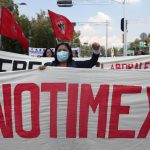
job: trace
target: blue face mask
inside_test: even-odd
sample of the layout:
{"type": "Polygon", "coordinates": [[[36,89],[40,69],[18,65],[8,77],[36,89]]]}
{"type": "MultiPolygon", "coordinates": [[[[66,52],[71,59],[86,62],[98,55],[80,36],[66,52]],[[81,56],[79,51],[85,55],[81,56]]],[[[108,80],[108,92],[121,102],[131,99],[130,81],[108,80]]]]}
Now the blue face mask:
{"type": "Polygon", "coordinates": [[[57,52],[57,58],[59,62],[61,62],[66,61],[69,57],[69,52],[67,51],[59,51],[61,52],[57,52]]]}

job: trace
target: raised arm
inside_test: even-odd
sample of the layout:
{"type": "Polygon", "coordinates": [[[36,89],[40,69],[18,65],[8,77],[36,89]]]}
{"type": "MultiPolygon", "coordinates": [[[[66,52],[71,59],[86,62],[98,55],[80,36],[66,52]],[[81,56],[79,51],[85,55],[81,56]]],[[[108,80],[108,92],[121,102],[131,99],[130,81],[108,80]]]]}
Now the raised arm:
{"type": "Polygon", "coordinates": [[[91,59],[83,61],[77,61],[75,62],[78,69],[79,68],[91,68],[96,65],[97,62],[99,57],[100,49],[100,44],[95,42],[92,44],[92,47],[93,53],[91,59]]]}

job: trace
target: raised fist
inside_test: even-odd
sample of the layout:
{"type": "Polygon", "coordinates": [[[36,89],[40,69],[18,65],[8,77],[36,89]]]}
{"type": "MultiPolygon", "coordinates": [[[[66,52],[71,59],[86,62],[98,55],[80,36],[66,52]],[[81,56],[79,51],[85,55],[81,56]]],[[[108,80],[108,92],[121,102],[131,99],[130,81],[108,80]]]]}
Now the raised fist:
{"type": "Polygon", "coordinates": [[[95,50],[99,50],[100,48],[100,44],[96,42],[95,41],[92,45],[92,48],[95,50]]]}

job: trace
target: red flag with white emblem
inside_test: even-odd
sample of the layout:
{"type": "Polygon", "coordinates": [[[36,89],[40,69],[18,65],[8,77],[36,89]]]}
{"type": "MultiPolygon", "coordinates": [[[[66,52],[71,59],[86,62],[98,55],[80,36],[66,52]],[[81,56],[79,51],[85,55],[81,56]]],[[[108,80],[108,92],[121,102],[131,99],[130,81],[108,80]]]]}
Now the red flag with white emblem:
{"type": "Polygon", "coordinates": [[[69,19],[62,15],[58,14],[55,13],[49,10],[48,11],[51,22],[52,27],[54,31],[55,36],[60,39],[67,40],[72,40],[73,38],[74,27],[72,23],[71,23],[69,19]]]}

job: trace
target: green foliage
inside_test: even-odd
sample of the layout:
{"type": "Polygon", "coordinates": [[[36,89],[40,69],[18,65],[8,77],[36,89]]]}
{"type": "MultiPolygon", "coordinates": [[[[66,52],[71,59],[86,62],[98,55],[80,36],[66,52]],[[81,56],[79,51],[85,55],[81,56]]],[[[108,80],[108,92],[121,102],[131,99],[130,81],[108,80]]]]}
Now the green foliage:
{"type": "Polygon", "coordinates": [[[74,40],[70,41],[69,40],[71,47],[80,47],[81,43],[80,42],[79,35],[80,37],[80,32],[79,31],[75,32],[74,30],[74,34],[73,39],[74,40]]]}
{"type": "Polygon", "coordinates": [[[57,45],[58,44],[62,42],[68,43],[71,47],[80,47],[81,43],[80,42],[79,35],[80,37],[80,32],[79,31],[75,32],[74,30],[73,40],[70,40],[68,41],[56,38],[57,45]]]}
{"type": "Polygon", "coordinates": [[[92,54],[91,46],[89,45],[81,45],[80,49],[80,53],[81,57],[90,57],[92,54]]]}
{"type": "Polygon", "coordinates": [[[12,5],[13,3],[13,1],[11,0],[0,0],[0,6],[7,6],[5,7],[12,5]]]}
{"type": "Polygon", "coordinates": [[[31,28],[30,33],[31,33],[30,37],[31,47],[55,47],[56,43],[56,41],[51,27],[50,24],[49,18],[47,17],[46,16],[44,11],[41,11],[40,14],[37,14],[37,21],[36,19],[32,19],[31,24],[31,28]]]}
{"type": "MultiPolygon", "coordinates": [[[[149,52],[149,47],[148,46],[146,47],[140,47],[140,42],[144,42],[140,39],[135,39],[135,41],[130,43],[129,49],[135,50],[134,51],[136,56],[138,54],[140,50],[143,50],[147,55],[149,52]]],[[[150,41],[150,34],[148,34],[148,36],[146,40],[144,41],[147,41],[148,45],[150,41]]]]}
{"type": "Polygon", "coordinates": [[[11,39],[4,36],[2,38],[3,47],[2,50],[5,51],[17,53],[24,54],[24,50],[22,49],[21,45],[18,41],[14,40],[11,39]]]}
{"type": "Polygon", "coordinates": [[[136,41],[130,43],[130,49],[138,50],[139,48],[139,44],[140,40],[138,39],[134,40],[136,41]]]}

